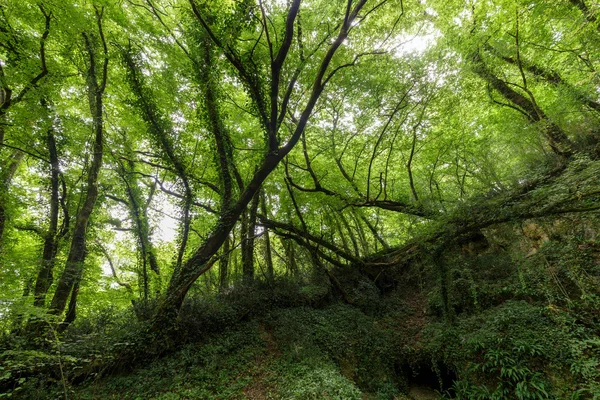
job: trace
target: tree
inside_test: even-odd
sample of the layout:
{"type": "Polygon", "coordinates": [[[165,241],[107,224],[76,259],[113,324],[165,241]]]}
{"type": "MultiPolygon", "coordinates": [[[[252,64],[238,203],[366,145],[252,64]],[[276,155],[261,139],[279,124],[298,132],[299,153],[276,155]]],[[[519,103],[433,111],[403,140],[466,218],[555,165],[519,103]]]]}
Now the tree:
{"type": "MultiPolygon", "coordinates": [[[[179,309],[190,290],[227,290],[240,282],[273,282],[284,273],[296,279],[317,275],[340,287],[333,269],[360,264],[369,254],[398,246],[443,221],[473,195],[501,192],[519,185],[525,171],[553,159],[565,164],[581,150],[592,154],[598,116],[597,73],[598,35],[593,8],[581,2],[564,2],[552,8],[548,2],[437,2],[406,4],[399,0],[300,1],[258,0],[231,1],[177,0],[166,3],[150,0],[66,5],[52,0],[40,7],[10,1],[2,9],[1,73],[2,185],[0,192],[0,231],[3,235],[7,292],[32,295],[35,306],[46,307],[50,292],[49,313],[74,320],[80,286],[92,296],[101,296],[97,278],[114,283],[104,293],[121,290],[124,298],[135,301],[140,316],[152,306],[152,332],[172,333],[179,309]],[[161,238],[160,229],[172,224],[173,238],[161,238]]],[[[158,334],[156,346],[169,346],[158,334]]]]}
{"type": "Polygon", "coordinates": [[[93,122],[94,139],[92,160],[87,175],[87,183],[83,203],[76,217],[73,232],[71,236],[71,245],[66,264],[59,281],[50,305],[50,312],[59,316],[64,310],[70,294],[69,309],[65,318],[65,323],[71,323],[75,318],[76,302],[86,254],[86,233],[90,217],[93,211],[98,195],[98,178],[102,164],[104,132],[104,111],[103,98],[108,78],[108,50],[102,27],[102,21],[104,9],[95,7],[97,27],[97,37],[88,32],[82,33],[86,53],[88,57],[87,74],[87,82],[88,100],[93,122]]]}
{"type": "MultiPolygon", "coordinates": [[[[286,60],[290,55],[300,6],[300,0],[292,1],[286,16],[284,30],[278,36],[282,37],[279,47],[270,39],[276,35],[271,30],[264,6],[259,3],[261,17],[259,21],[264,33],[254,40],[256,45],[262,41],[268,49],[268,62],[263,61],[267,66],[268,76],[262,74],[253,57],[254,47],[244,52],[219,36],[219,32],[211,22],[218,19],[213,10],[192,0],[190,5],[197,20],[212,43],[227,60],[246,89],[257,114],[261,127],[266,133],[264,154],[249,182],[245,184],[237,199],[222,205],[217,224],[203,244],[196,249],[179,270],[175,271],[153,319],[153,330],[158,333],[168,331],[173,325],[177,311],[181,305],[187,292],[196,279],[213,265],[211,261],[252,199],[257,196],[264,181],[301,138],[314,109],[327,84],[338,71],[353,64],[358,59],[359,55],[349,64],[331,66],[334,56],[357,22],[363,19],[358,13],[364,12],[366,16],[378,6],[364,11],[367,0],[350,1],[346,4],[337,34],[326,49],[320,61],[316,62],[316,72],[312,80],[312,89],[298,118],[294,117],[290,129],[292,133],[285,144],[281,145],[280,131],[288,110],[289,103],[299,77],[307,63],[303,59],[302,48],[297,45],[301,63],[290,76],[286,85],[281,82],[286,60]],[[281,94],[282,86],[286,90],[281,94]]],[[[219,118],[210,109],[211,97],[206,95],[210,118],[219,118]]],[[[218,148],[227,140],[216,133],[218,148]]],[[[226,150],[221,146],[219,153],[221,158],[226,159],[226,150]]],[[[223,178],[225,194],[231,189],[226,187],[227,177],[223,178]]],[[[249,11],[249,6],[244,4],[243,15],[249,11]]],[[[321,50],[319,45],[311,56],[321,50]]],[[[218,121],[214,122],[216,131],[218,121]]],[[[253,226],[252,217],[249,226],[253,226]]],[[[226,171],[221,173],[228,176],[226,171]]]]}

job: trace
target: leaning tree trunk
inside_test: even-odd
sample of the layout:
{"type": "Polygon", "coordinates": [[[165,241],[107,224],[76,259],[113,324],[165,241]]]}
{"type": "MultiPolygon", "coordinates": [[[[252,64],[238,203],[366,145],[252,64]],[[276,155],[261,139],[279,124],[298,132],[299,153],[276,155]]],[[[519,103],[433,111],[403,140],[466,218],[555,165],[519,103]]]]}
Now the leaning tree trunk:
{"type": "Polygon", "coordinates": [[[564,87],[581,102],[581,103],[597,112],[600,112],[600,102],[596,101],[583,92],[578,88],[567,82],[556,70],[546,69],[540,65],[523,59],[521,57],[517,58],[508,56],[502,53],[497,48],[485,44],[484,49],[500,59],[512,65],[522,68],[536,77],[543,80],[551,85],[564,87]]]}
{"type": "MultiPolygon", "coordinates": [[[[165,160],[170,164],[182,184],[184,189],[182,213],[183,225],[181,231],[179,248],[176,260],[175,270],[178,271],[181,267],[188,242],[191,224],[192,187],[190,183],[190,177],[183,159],[176,150],[173,139],[175,137],[174,130],[168,119],[161,115],[149,89],[145,84],[145,80],[134,54],[130,49],[120,52],[127,70],[130,87],[138,99],[136,103],[153,139],[164,155],[165,160]]],[[[150,267],[158,273],[158,264],[150,267]]],[[[148,253],[153,258],[153,252],[148,253]]],[[[151,257],[150,262],[153,262],[151,257]]]]}
{"type": "MultiPolygon", "coordinates": [[[[595,24],[597,23],[597,19],[592,10],[589,9],[584,0],[570,0],[571,3],[575,6],[580,9],[586,19],[589,23],[595,24]]],[[[600,25],[596,25],[596,29],[600,32],[600,25]]]]}
{"type": "Polygon", "coordinates": [[[448,300],[447,288],[451,284],[444,258],[444,251],[458,244],[467,243],[475,239],[479,240],[486,228],[500,224],[527,219],[544,218],[566,214],[597,212],[600,208],[600,184],[597,177],[600,173],[600,161],[583,162],[579,160],[560,166],[538,180],[529,182],[512,190],[507,190],[485,199],[471,200],[467,207],[457,209],[442,220],[436,222],[428,232],[400,247],[390,248],[353,263],[354,267],[373,280],[384,291],[383,282],[396,282],[397,277],[403,276],[402,271],[424,260],[433,263],[437,268],[446,315],[451,319],[453,315],[448,300]]]}
{"type": "Polygon", "coordinates": [[[573,145],[564,131],[552,121],[548,117],[538,106],[532,98],[528,98],[514,90],[504,81],[500,79],[489,70],[482,59],[479,53],[473,54],[473,64],[475,73],[485,80],[488,84],[499,92],[505,99],[511,103],[512,107],[520,111],[533,123],[541,123],[545,125],[541,128],[553,152],[563,158],[569,158],[573,153],[573,145]]]}

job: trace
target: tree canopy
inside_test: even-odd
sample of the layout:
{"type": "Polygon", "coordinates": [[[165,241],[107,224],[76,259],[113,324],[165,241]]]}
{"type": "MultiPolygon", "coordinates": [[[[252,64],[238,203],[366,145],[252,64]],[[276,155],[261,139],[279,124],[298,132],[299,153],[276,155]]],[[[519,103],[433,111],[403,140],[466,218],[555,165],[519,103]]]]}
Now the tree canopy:
{"type": "MultiPolygon", "coordinates": [[[[452,219],[470,199],[518,191],[550,171],[563,170],[573,159],[597,157],[600,113],[600,18],[598,5],[586,0],[153,0],[43,1],[4,0],[0,5],[0,313],[6,316],[16,304],[33,306],[55,319],[61,332],[78,317],[113,303],[126,308],[132,301],[147,314],[158,347],[169,347],[178,313],[188,293],[223,293],[238,285],[331,274],[332,268],[363,265],[372,255],[409,244],[452,219]]],[[[25,318],[15,323],[30,330],[36,321],[25,318]]]]}

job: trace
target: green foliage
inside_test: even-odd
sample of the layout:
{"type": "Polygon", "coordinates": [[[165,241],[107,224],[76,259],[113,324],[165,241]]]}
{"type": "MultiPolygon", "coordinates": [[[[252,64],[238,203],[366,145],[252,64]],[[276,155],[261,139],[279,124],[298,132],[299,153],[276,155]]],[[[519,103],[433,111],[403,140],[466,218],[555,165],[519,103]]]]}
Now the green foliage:
{"type": "Polygon", "coordinates": [[[592,338],[574,341],[572,344],[572,349],[574,357],[570,370],[576,377],[582,380],[582,389],[578,392],[591,396],[595,399],[600,397],[600,340],[597,336],[592,338]]]}
{"type": "Polygon", "coordinates": [[[283,357],[289,357],[289,362],[298,362],[305,359],[317,358],[334,361],[344,376],[354,381],[362,389],[374,392],[389,386],[395,387],[395,382],[393,366],[398,354],[394,347],[396,342],[391,333],[378,327],[375,320],[354,307],[343,305],[335,305],[319,310],[304,308],[281,310],[273,313],[267,323],[273,327],[274,336],[284,352],[283,357]]]}
{"type": "Polygon", "coordinates": [[[548,399],[549,383],[540,372],[532,372],[525,361],[526,357],[541,356],[540,349],[525,343],[508,350],[487,350],[482,364],[472,364],[466,374],[479,375],[477,380],[487,380],[481,377],[495,377],[493,390],[485,385],[471,386],[467,380],[459,380],[454,383],[453,388],[458,399],[517,399],[521,400],[528,399],[548,399]]]}
{"type": "Polygon", "coordinates": [[[334,364],[321,363],[319,363],[293,366],[286,371],[289,375],[286,385],[282,387],[280,394],[282,399],[291,400],[315,400],[319,399],[354,400],[358,400],[362,398],[361,391],[349,380],[341,374],[334,364]]]}
{"type": "Polygon", "coordinates": [[[241,285],[225,294],[211,296],[193,295],[188,298],[181,309],[179,321],[180,329],[187,340],[198,340],[205,332],[219,332],[225,327],[230,327],[241,321],[254,317],[261,317],[268,314],[271,310],[283,307],[308,306],[318,306],[324,304],[329,294],[329,288],[321,284],[308,284],[304,285],[282,279],[272,283],[271,286],[258,283],[251,285],[241,285]]]}
{"type": "MultiPolygon", "coordinates": [[[[392,368],[394,355],[389,334],[374,325],[374,320],[357,309],[346,305],[334,305],[319,309],[303,307],[271,310],[266,317],[246,322],[242,321],[203,335],[201,341],[183,346],[180,350],[143,368],[139,368],[131,375],[107,377],[96,381],[84,388],[76,388],[78,398],[161,398],[235,399],[259,391],[267,398],[306,399],[360,399],[364,392],[376,393],[379,399],[391,399],[399,393],[392,368]]],[[[216,311],[213,318],[220,319],[216,311]]]]}
{"type": "Polygon", "coordinates": [[[27,334],[6,334],[1,337],[0,344],[0,393],[0,398],[18,397],[25,398],[38,398],[43,396],[48,385],[52,385],[51,392],[61,397],[68,396],[70,383],[66,374],[79,368],[82,359],[69,354],[65,354],[64,347],[64,342],[57,331],[56,318],[40,311],[37,307],[26,305],[22,305],[13,308],[12,312],[18,312],[20,321],[27,321],[27,334]],[[32,340],[36,345],[35,349],[31,349],[32,340]],[[32,335],[41,335],[37,337],[32,335]]]}
{"type": "Polygon", "coordinates": [[[130,399],[142,398],[165,399],[191,398],[218,399],[238,398],[249,381],[257,358],[264,354],[264,346],[255,323],[246,323],[231,329],[225,329],[222,333],[211,336],[205,343],[187,345],[172,356],[165,359],[155,361],[146,367],[138,370],[131,376],[114,377],[93,383],[88,387],[78,393],[78,398],[87,399],[99,398],[130,399]]]}
{"type": "MultiPolygon", "coordinates": [[[[576,218],[529,225],[522,228],[526,235],[516,242],[505,242],[512,253],[493,252],[476,256],[458,256],[450,263],[453,277],[452,306],[459,311],[457,325],[431,324],[427,327],[427,350],[435,358],[453,366],[459,378],[454,385],[453,392],[460,398],[498,399],[503,398],[577,398],[581,395],[597,395],[597,355],[596,340],[599,327],[595,315],[597,308],[597,287],[594,283],[598,278],[596,241],[588,239],[591,224],[595,219],[583,221],[576,218]],[[550,235],[543,244],[538,244],[538,235],[550,235]],[[523,251],[531,253],[525,258],[523,251]],[[528,299],[519,301],[510,299],[528,299]]],[[[487,233],[491,241],[504,242],[503,233],[512,228],[506,226],[487,233]]]]}
{"type": "Polygon", "coordinates": [[[244,398],[258,393],[270,398],[358,398],[363,394],[391,400],[417,379],[406,371],[430,368],[440,380],[457,378],[453,390],[458,398],[525,399],[600,397],[600,322],[600,245],[598,238],[600,192],[598,66],[600,44],[598,7],[591,1],[509,0],[347,1],[220,0],[120,1],[0,0],[0,224],[0,397],[61,397],[79,394],[84,398],[244,398]],[[74,237],[75,218],[96,182],[86,183],[94,153],[92,131],[103,123],[104,162],[97,181],[98,200],[82,237],[74,237]],[[70,385],[125,369],[163,346],[173,352],[128,376],[108,376],[79,389],[70,385]],[[74,281],[60,288],[72,238],[84,257],[74,281]],[[101,115],[90,115],[96,101],[87,86],[105,69],[108,76],[101,115]],[[65,316],[48,308],[53,293],[60,291],[78,317],[63,333],[65,316]],[[58,159],[60,193],[51,193],[51,155],[58,159]],[[251,197],[261,201],[257,227],[248,229],[251,197]],[[551,134],[562,137],[574,154],[558,154],[551,134]],[[162,337],[161,328],[178,335],[149,345],[145,340],[162,337]],[[240,284],[250,254],[254,276],[240,284]],[[45,142],[49,130],[56,138],[56,150],[45,142]],[[350,8],[363,5],[355,20],[350,8]],[[381,248],[390,256],[381,263],[381,248]]]}
{"type": "Polygon", "coordinates": [[[429,350],[447,363],[453,365],[459,378],[454,384],[453,390],[460,399],[535,399],[550,398],[553,391],[551,380],[568,364],[571,356],[569,346],[569,335],[557,329],[546,309],[530,305],[524,302],[509,301],[501,306],[486,311],[482,314],[461,319],[455,328],[444,325],[432,325],[426,329],[431,339],[427,340],[429,350]]]}

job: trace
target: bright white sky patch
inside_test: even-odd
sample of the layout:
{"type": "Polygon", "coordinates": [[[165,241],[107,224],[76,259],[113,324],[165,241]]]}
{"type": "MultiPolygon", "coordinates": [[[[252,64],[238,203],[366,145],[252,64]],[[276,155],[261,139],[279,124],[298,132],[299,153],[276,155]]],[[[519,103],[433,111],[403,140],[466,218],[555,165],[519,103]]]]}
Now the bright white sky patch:
{"type": "Polygon", "coordinates": [[[426,34],[412,36],[404,35],[397,38],[392,46],[394,49],[394,53],[399,57],[408,54],[422,54],[434,45],[440,35],[438,31],[426,34]]]}
{"type": "Polygon", "coordinates": [[[150,220],[158,220],[159,222],[157,226],[152,227],[152,239],[156,241],[167,242],[173,242],[177,235],[179,221],[175,217],[180,211],[170,202],[166,199],[162,198],[164,196],[157,196],[157,201],[151,210],[149,210],[150,220]]]}
{"type": "MultiPolygon", "coordinates": [[[[175,218],[180,212],[176,206],[170,202],[168,197],[161,193],[156,193],[156,197],[148,211],[149,221],[151,232],[151,240],[154,244],[163,243],[169,243],[175,241],[177,234],[179,221],[175,218]]],[[[106,249],[111,255],[118,273],[120,273],[118,256],[116,254],[116,243],[130,242],[131,238],[127,236],[134,233],[132,232],[120,231],[114,231],[114,240],[106,243],[106,249]]],[[[112,217],[123,222],[123,228],[132,224],[127,211],[118,207],[114,207],[109,211],[112,217]]],[[[112,272],[108,260],[104,260],[101,265],[104,276],[112,276],[112,272]]],[[[133,248],[132,251],[137,251],[137,248],[133,248]]],[[[113,285],[119,286],[115,282],[113,285]]]]}

